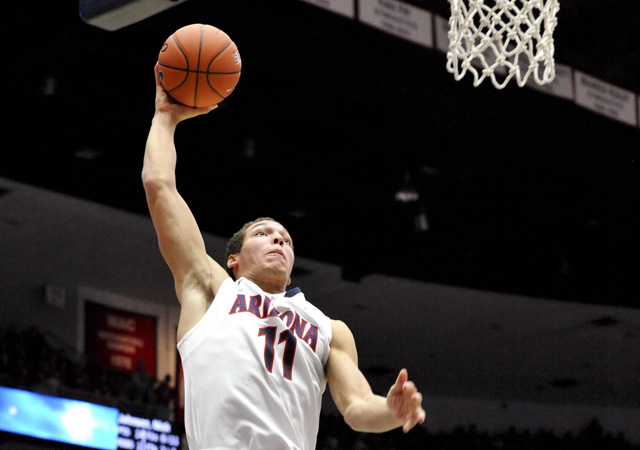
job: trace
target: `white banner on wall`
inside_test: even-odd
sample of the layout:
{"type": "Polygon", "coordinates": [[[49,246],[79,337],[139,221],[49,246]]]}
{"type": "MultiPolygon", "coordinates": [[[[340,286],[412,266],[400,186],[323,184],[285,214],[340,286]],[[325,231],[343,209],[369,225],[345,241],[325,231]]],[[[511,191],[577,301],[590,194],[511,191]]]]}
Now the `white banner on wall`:
{"type": "Polygon", "coordinates": [[[330,11],[344,16],[353,19],[355,16],[355,11],[354,0],[302,0],[303,2],[311,4],[330,11]]]}
{"type": "Polygon", "coordinates": [[[435,44],[435,48],[443,53],[447,54],[449,47],[449,40],[448,33],[450,28],[448,18],[446,18],[436,14],[434,17],[434,26],[435,44]]]}
{"type": "Polygon", "coordinates": [[[382,30],[388,33],[429,48],[433,48],[433,38],[432,13],[423,9],[394,0],[359,0],[359,18],[361,22],[382,30]]]}
{"type": "Polygon", "coordinates": [[[636,127],[638,122],[637,116],[635,95],[631,91],[625,90],[586,74],[582,72],[576,71],[575,76],[576,103],[585,108],[596,112],[600,114],[636,127]]]}

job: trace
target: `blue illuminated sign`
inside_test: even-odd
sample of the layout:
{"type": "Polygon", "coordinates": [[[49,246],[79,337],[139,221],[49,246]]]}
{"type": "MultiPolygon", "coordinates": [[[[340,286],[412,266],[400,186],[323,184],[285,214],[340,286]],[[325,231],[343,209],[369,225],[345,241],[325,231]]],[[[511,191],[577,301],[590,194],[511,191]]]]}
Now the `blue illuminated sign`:
{"type": "Polygon", "coordinates": [[[0,386],[0,430],[13,433],[87,447],[108,450],[116,450],[118,441],[118,421],[119,413],[118,409],[76,400],[62,398],[39,394],[27,391],[0,386]]]}

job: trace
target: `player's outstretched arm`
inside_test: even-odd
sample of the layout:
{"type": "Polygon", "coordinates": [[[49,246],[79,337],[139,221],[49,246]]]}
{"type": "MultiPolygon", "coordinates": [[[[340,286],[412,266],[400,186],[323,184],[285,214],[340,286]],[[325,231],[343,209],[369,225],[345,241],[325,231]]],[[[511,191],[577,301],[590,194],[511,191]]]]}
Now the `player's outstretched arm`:
{"type": "Polygon", "coordinates": [[[358,367],[356,346],[352,333],[344,323],[339,321],[332,321],[332,332],[331,351],[327,366],[327,373],[330,390],[333,398],[346,423],[354,430],[364,432],[384,432],[399,427],[403,427],[403,431],[407,432],[417,424],[425,421],[425,411],[421,408],[422,396],[417,390],[413,382],[409,381],[406,369],[402,369],[397,379],[391,388],[386,398],[373,393],[368,382],[358,367]]]}
{"type": "Polygon", "coordinates": [[[174,135],[177,125],[182,121],[209,112],[212,108],[189,108],[170,101],[159,80],[156,69],[156,89],[155,112],[149,132],[145,150],[142,179],[151,216],[158,238],[160,250],[174,277],[177,295],[182,306],[179,330],[180,337],[202,317],[222,281],[228,277],[227,272],[207,255],[203,239],[195,219],[186,203],[177,190],[175,172],[177,156],[174,141],[174,135]]]}

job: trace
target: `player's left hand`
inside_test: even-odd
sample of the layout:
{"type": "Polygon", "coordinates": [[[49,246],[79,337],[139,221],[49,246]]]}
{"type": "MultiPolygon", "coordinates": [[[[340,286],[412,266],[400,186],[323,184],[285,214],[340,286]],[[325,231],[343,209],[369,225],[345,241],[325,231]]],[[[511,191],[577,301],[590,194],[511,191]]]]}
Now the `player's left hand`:
{"type": "Polygon", "coordinates": [[[403,432],[407,433],[410,430],[418,423],[423,424],[426,414],[422,406],[422,396],[413,382],[408,380],[408,373],[406,369],[402,369],[399,374],[394,385],[390,389],[387,396],[387,405],[397,419],[401,421],[403,425],[403,432]]]}

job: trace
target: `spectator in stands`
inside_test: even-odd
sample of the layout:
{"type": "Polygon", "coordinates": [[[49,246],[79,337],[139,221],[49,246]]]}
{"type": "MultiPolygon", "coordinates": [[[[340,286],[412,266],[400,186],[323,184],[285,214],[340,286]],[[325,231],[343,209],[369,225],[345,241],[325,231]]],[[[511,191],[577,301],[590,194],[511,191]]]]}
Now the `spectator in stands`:
{"type": "Polygon", "coordinates": [[[172,406],[172,402],[175,396],[175,389],[171,387],[171,377],[168,373],[163,380],[159,382],[155,388],[155,397],[156,403],[162,406],[168,407],[172,406]]]}
{"type": "Polygon", "coordinates": [[[137,364],[137,370],[132,376],[131,383],[132,381],[131,392],[132,400],[141,403],[146,403],[150,402],[151,398],[152,383],[150,374],[146,370],[144,361],[140,360],[137,364]]]}

